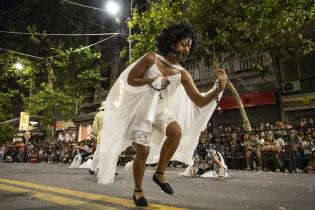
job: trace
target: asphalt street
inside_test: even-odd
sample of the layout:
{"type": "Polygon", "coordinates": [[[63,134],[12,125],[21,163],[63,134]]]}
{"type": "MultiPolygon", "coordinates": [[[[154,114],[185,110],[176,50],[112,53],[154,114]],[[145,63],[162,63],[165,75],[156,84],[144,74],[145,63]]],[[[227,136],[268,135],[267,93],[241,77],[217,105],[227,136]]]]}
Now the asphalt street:
{"type": "MultiPolygon", "coordinates": [[[[242,210],[246,209],[261,210],[315,210],[315,173],[287,173],[244,171],[228,171],[229,177],[224,181],[218,181],[213,178],[196,178],[184,177],[177,175],[185,169],[171,168],[167,171],[166,175],[175,192],[173,196],[163,193],[151,179],[155,168],[148,167],[144,176],[143,189],[150,205],[147,209],[178,209],[215,210],[242,210]]],[[[0,163],[0,210],[35,209],[124,209],[137,209],[131,199],[133,188],[132,170],[121,167],[117,169],[118,175],[115,179],[115,183],[105,186],[97,184],[97,176],[89,174],[87,169],[69,169],[67,165],[59,164],[0,163]]]]}

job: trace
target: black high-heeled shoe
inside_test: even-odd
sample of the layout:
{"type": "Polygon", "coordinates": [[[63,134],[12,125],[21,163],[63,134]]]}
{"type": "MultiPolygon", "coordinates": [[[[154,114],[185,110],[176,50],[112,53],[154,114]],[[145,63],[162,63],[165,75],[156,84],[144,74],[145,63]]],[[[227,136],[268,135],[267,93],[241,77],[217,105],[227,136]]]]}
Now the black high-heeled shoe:
{"type": "Polygon", "coordinates": [[[164,175],[164,173],[159,172],[155,172],[153,175],[153,180],[162,190],[163,191],[168,194],[173,194],[173,190],[169,183],[167,182],[163,183],[158,179],[157,174],[160,175],[164,175]]]}
{"type": "MultiPolygon", "coordinates": [[[[136,206],[143,207],[147,207],[148,205],[148,204],[147,200],[143,196],[138,199],[136,199],[135,193],[133,195],[133,199],[136,206]]],[[[143,192],[142,191],[142,190],[134,190],[134,192],[143,192]]]]}

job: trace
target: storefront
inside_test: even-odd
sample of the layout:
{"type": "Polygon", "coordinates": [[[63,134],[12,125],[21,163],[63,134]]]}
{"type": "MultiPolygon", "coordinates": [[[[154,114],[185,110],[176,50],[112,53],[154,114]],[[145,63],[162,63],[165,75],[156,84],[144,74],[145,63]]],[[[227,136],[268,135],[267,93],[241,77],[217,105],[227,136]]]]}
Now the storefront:
{"type": "Polygon", "coordinates": [[[91,139],[91,129],[93,122],[95,116],[97,112],[92,112],[94,113],[86,113],[78,115],[73,119],[74,123],[77,125],[78,131],[78,141],[82,141],[91,139]]]}
{"type": "Polygon", "coordinates": [[[56,124],[56,132],[57,140],[64,141],[71,141],[75,142],[77,139],[78,134],[77,136],[78,131],[77,130],[77,126],[71,121],[57,121],[56,124]]]}
{"type": "Polygon", "coordinates": [[[315,119],[315,92],[311,92],[313,93],[308,93],[291,95],[283,96],[281,97],[282,105],[282,114],[284,119],[289,122],[291,121],[295,121],[300,118],[302,117],[307,118],[311,118],[315,119]]]}
{"type": "MultiPolygon", "coordinates": [[[[274,122],[280,119],[280,115],[279,106],[277,102],[277,93],[274,91],[262,91],[258,92],[247,93],[240,96],[241,99],[250,122],[253,124],[263,122],[274,122]]],[[[214,125],[241,125],[242,121],[241,115],[236,101],[234,96],[225,96],[221,98],[218,108],[214,114],[212,121],[214,125]]]]}

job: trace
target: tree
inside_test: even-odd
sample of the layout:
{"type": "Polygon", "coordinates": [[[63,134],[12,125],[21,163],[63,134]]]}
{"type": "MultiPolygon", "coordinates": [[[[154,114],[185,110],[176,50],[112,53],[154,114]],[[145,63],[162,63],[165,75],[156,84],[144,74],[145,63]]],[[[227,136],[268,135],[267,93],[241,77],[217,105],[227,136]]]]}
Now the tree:
{"type": "MultiPolygon", "coordinates": [[[[0,33],[1,47],[7,49],[35,56],[33,57],[28,57],[24,55],[19,55],[1,51],[0,56],[0,93],[5,93],[9,90],[16,90],[15,102],[8,110],[18,106],[18,110],[24,109],[28,111],[32,114],[40,114],[43,116],[42,123],[45,128],[52,128],[57,116],[67,119],[71,118],[74,114],[76,109],[84,97],[92,95],[95,89],[100,87],[100,81],[107,79],[101,76],[104,73],[106,65],[101,58],[101,47],[94,47],[93,50],[88,48],[83,48],[82,43],[88,45],[97,41],[105,37],[61,36],[56,36],[38,35],[49,33],[62,34],[104,32],[104,27],[94,25],[86,18],[80,18],[84,16],[92,18],[98,15],[94,10],[88,10],[84,8],[63,3],[63,1],[37,1],[25,0],[16,6],[0,12],[0,29],[15,32],[28,32],[33,35],[7,34],[0,33]],[[24,69],[21,71],[17,71],[13,64],[17,62],[23,63],[24,69]],[[19,21],[12,20],[12,16],[20,17],[19,21]]],[[[85,1],[80,0],[76,3],[82,3],[85,1]]]]}
{"type": "Polygon", "coordinates": [[[0,124],[0,146],[6,143],[7,142],[12,141],[13,137],[14,139],[15,132],[14,128],[9,125],[6,125],[0,124]]]}
{"type": "MultiPolygon", "coordinates": [[[[169,23],[186,18],[196,27],[199,40],[199,44],[197,56],[202,55],[211,55],[210,63],[214,69],[217,68],[230,58],[236,55],[241,56],[256,53],[269,53],[274,60],[304,54],[313,50],[313,42],[305,37],[301,30],[302,26],[314,20],[314,1],[310,0],[297,0],[293,1],[285,0],[257,0],[253,1],[243,0],[239,1],[227,0],[185,0],[171,1],[163,0],[159,2],[151,3],[148,11],[140,15],[136,12],[133,13],[133,17],[129,24],[136,32],[129,38],[137,42],[134,48],[134,55],[137,56],[147,50],[153,50],[154,38],[160,30],[162,28],[169,23]],[[221,59],[223,54],[225,57],[224,61],[221,59]]],[[[236,97],[244,122],[250,131],[250,125],[238,93],[229,80],[228,86],[236,97]]]]}
{"type": "MultiPolygon", "coordinates": [[[[12,103],[17,93],[13,90],[9,90],[8,92],[4,93],[0,92],[0,122],[7,120],[9,120],[12,116],[12,110],[13,108],[12,103]]],[[[4,124],[0,124],[0,145],[4,144],[8,141],[12,140],[14,136],[14,128],[9,125],[4,124]]]]}
{"type": "Polygon", "coordinates": [[[150,6],[147,11],[140,14],[138,10],[134,9],[132,13],[132,17],[128,23],[128,27],[130,27],[133,31],[132,35],[127,38],[133,41],[135,43],[132,49],[132,60],[138,58],[147,52],[151,52],[156,50],[156,37],[160,31],[171,23],[175,22],[186,17],[187,19],[187,13],[183,10],[187,7],[188,0],[172,1],[166,0],[162,0],[154,3],[150,1],[150,6]]]}
{"type": "Polygon", "coordinates": [[[32,94],[32,97],[26,98],[24,101],[28,111],[32,114],[39,114],[43,115],[43,124],[47,128],[53,128],[54,123],[56,120],[56,113],[61,113],[64,119],[70,119],[74,116],[76,108],[78,107],[84,97],[93,94],[95,89],[99,82],[105,80],[101,75],[101,71],[105,68],[105,64],[100,59],[101,55],[92,51],[91,49],[87,48],[73,54],[73,48],[63,49],[63,46],[56,46],[59,48],[51,50],[56,53],[56,56],[49,57],[43,61],[42,61],[40,65],[33,66],[33,71],[41,72],[46,75],[45,81],[37,82],[39,86],[38,90],[32,94]]]}

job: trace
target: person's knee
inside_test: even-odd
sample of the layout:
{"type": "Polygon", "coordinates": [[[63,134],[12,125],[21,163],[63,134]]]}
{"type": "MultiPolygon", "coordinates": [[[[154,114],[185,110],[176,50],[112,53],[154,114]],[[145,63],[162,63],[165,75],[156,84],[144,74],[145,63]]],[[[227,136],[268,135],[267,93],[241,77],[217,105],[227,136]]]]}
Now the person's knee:
{"type": "Polygon", "coordinates": [[[142,149],[138,149],[136,153],[136,154],[140,159],[145,160],[146,160],[149,154],[149,149],[147,148],[140,148],[142,149]]]}
{"type": "Polygon", "coordinates": [[[249,152],[248,150],[245,155],[246,158],[250,158],[251,154],[250,150],[249,152]]]}
{"type": "Polygon", "coordinates": [[[176,131],[171,134],[173,135],[171,135],[174,140],[179,141],[180,141],[182,134],[182,133],[181,129],[177,130],[176,131]]]}
{"type": "Polygon", "coordinates": [[[178,124],[176,123],[175,123],[169,127],[166,132],[166,137],[167,135],[168,139],[171,139],[178,142],[180,141],[182,135],[182,131],[178,124]]]}

